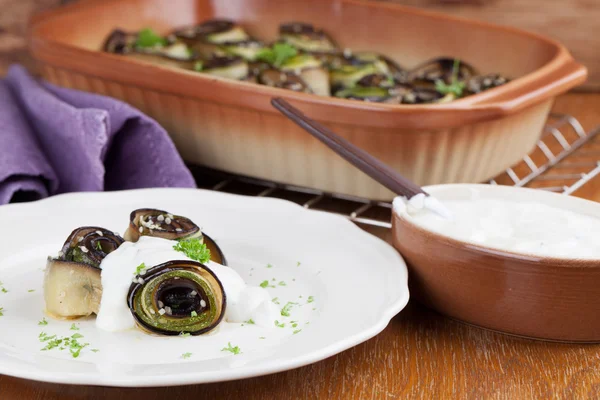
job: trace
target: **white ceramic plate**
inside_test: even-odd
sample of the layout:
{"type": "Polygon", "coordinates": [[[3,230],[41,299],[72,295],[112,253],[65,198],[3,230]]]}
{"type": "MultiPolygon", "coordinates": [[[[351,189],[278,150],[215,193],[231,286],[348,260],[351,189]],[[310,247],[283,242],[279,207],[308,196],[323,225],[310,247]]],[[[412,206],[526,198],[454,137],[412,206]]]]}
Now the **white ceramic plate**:
{"type": "Polygon", "coordinates": [[[239,196],[199,190],[175,189],[149,189],[123,192],[67,194],[36,202],[0,207],[0,280],[7,292],[0,292],[0,373],[30,379],[61,383],[115,386],[159,386],[193,384],[245,378],[291,369],[321,360],[367,340],[383,330],[393,316],[405,306],[409,298],[406,266],[397,252],[388,244],[366,233],[342,217],[308,210],[287,201],[239,196]],[[266,279],[273,283],[269,290],[272,297],[277,297],[281,307],[289,301],[295,302],[290,317],[281,317],[282,328],[225,323],[217,334],[195,337],[154,337],[135,330],[115,334],[97,330],[92,319],[75,322],[76,331],[70,330],[72,322],[47,319],[48,325],[38,325],[44,316],[42,284],[46,257],[57,252],[72,229],[84,225],[97,225],[124,234],[131,210],[142,207],[160,208],[191,218],[219,243],[229,262],[249,284],[258,285],[266,279]],[[78,332],[89,345],[74,359],[67,350],[40,351],[45,346],[37,338],[42,331],[49,335],[67,336],[78,332]],[[241,354],[220,351],[230,342],[241,349],[241,354]],[[183,353],[191,353],[188,359],[182,357],[183,353]]]}

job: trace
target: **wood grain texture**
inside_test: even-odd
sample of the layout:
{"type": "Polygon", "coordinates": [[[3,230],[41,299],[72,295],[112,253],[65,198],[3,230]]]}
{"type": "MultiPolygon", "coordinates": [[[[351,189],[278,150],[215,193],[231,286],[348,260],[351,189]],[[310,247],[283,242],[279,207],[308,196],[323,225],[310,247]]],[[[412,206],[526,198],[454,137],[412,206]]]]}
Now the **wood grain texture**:
{"type": "Polygon", "coordinates": [[[374,1],[388,1],[404,5],[414,6],[453,15],[521,28],[551,37],[559,41],[567,47],[577,60],[589,68],[589,78],[583,88],[590,90],[600,90],[600,37],[595,34],[597,22],[600,17],[600,2],[593,0],[556,0],[552,1],[542,0],[370,0],[374,1]]]}
{"type": "MultiPolygon", "coordinates": [[[[505,336],[452,321],[411,302],[380,335],[354,348],[316,364],[291,371],[253,379],[216,384],[166,388],[126,389],[45,384],[0,375],[0,400],[26,399],[67,400],[74,399],[155,400],[162,399],[183,400],[222,399],[311,399],[320,398],[343,399],[525,399],[548,398],[575,399],[600,397],[600,345],[575,345],[538,342],[505,336]]],[[[23,46],[24,19],[34,10],[58,4],[60,0],[0,0],[0,76],[11,62],[23,62],[31,66],[23,46]]],[[[557,100],[554,110],[574,115],[587,130],[600,124],[600,94],[567,94],[557,100]]],[[[552,4],[575,4],[580,11],[584,7],[595,8],[596,1],[580,1],[560,0],[552,4]]],[[[472,0],[476,3],[498,7],[509,0],[472,0]]],[[[580,37],[596,41],[589,32],[583,24],[578,30],[580,37]]],[[[389,231],[372,228],[371,232],[389,241],[389,231]]],[[[540,5],[540,0],[530,0],[527,4],[537,4],[542,13],[548,4],[540,5]]],[[[524,2],[517,2],[520,6],[533,12],[524,2]]],[[[525,17],[518,19],[528,23],[525,17]]]]}

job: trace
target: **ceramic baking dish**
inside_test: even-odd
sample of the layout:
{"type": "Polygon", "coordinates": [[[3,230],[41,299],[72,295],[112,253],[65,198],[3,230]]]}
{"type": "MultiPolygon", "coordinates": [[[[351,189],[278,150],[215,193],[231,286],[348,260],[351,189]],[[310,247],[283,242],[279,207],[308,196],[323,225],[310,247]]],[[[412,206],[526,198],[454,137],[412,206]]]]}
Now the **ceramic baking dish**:
{"type": "Polygon", "coordinates": [[[241,174],[325,190],[377,199],[391,199],[390,192],[348,164],[273,109],[269,100],[274,96],[282,97],[312,117],[420,184],[483,181],[494,176],[522,158],[536,143],[555,96],[584,81],[587,73],[560,44],[540,36],[514,29],[495,26],[383,3],[348,0],[232,0],[228,1],[192,0],[88,0],[42,14],[33,20],[30,33],[30,48],[45,78],[59,85],[108,95],[125,100],[157,120],[169,131],[182,155],[187,161],[241,174]],[[229,18],[239,22],[254,36],[265,39],[276,38],[279,23],[289,21],[306,21],[324,28],[342,47],[380,52],[409,68],[434,57],[449,55],[465,60],[484,72],[497,72],[516,79],[501,87],[447,104],[406,106],[378,104],[304,94],[154,65],[99,51],[108,33],[115,27],[136,31],[149,25],[161,32],[215,17],[229,18]]]}

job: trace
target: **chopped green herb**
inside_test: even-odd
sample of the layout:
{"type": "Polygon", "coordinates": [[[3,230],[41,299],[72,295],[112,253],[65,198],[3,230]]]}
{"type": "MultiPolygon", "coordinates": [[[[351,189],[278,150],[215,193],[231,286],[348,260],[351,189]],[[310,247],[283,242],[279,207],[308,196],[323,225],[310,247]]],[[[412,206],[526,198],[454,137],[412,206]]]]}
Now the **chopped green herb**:
{"type": "Polygon", "coordinates": [[[267,264],[266,268],[272,268],[273,266],[271,264],[267,264]]]}
{"type": "Polygon", "coordinates": [[[309,296],[307,300],[307,303],[311,303],[314,302],[314,298],[313,296],[309,296]]]}
{"type": "Polygon", "coordinates": [[[142,263],[136,267],[135,275],[140,275],[146,268],[146,267],[145,263],[142,263]]]}
{"type": "Polygon", "coordinates": [[[190,314],[191,317],[197,317],[198,315],[196,311],[192,311],[190,314]]]}
{"type": "Polygon", "coordinates": [[[317,310],[315,309],[317,308],[312,308],[313,311],[317,310]]]}
{"type": "Polygon", "coordinates": [[[1,316],[5,315],[3,313],[4,310],[3,307],[0,307],[0,316],[1,316]]]}
{"type": "Polygon", "coordinates": [[[295,330],[294,329],[293,334],[296,334],[302,331],[302,329],[297,329],[299,330],[295,330]]]}
{"type": "Polygon", "coordinates": [[[461,97],[463,93],[465,86],[465,82],[458,81],[458,76],[460,63],[460,59],[455,59],[453,66],[451,81],[448,85],[444,80],[437,80],[435,83],[435,89],[440,93],[445,95],[452,94],[456,97],[461,97]]]}
{"type": "Polygon", "coordinates": [[[41,332],[39,336],[40,342],[46,343],[45,347],[40,350],[47,351],[56,348],[60,350],[64,350],[68,348],[70,353],[73,358],[79,357],[81,350],[89,345],[89,343],[81,343],[76,340],[83,337],[83,335],[76,333],[69,337],[58,338],[56,335],[48,335],[44,332],[41,332]]]}
{"type": "Polygon", "coordinates": [[[98,242],[100,241],[96,242],[96,246],[95,246],[98,251],[103,251],[102,247],[100,242],[98,242]]]}
{"type": "Polygon", "coordinates": [[[79,330],[79,328],[74,324],[76,323],[73,323],[70,328],[70,330],[79,330]]]}
{"type": "Polygon", "coordinates": [[[264,281],[260,283],[260,287],[265,288],[267,288],[269,286],[269,282],[268,280],[264,280],[264,281]]]}
{"type": "Polygon", "coordinates": [[[190,358],[192,355],[192,353],[186,352],[187,353],[183,353],[181,356],[181,358],[186,359],[190,358]]]}
{"type": "Polygon", "coordinates": [[[197,61],[194,65],[194,70],[198,72],[201,72],[203,69],[203,62],[201,61],[197,61]]]}
{"type": "Polygon", "coordinates": [[[184,331],[180,332],[178,336],[184,337],[188,337],[192,335],[188,332],[182,332],[184,331]]]}
{"type": "Polygon", "coordinates": [[[273,323],[275,323],[275,326],[281,328],[285,327],[285,323],[281,322],[283,323],[279,323],[279,321],[277,320],[273,323]]]}
{"type": "Polygon", "coordinates": [[[35,289],[31,289],[27,291],[30,292],[28,293],[35,292],[35,289]]]}
{"type": "Polygon", "coordinates": [[[276,279],[274,278],[272,278],[272,281],[276,281],[276,279]]]}
{"type": "Polygon", "coordinates": [[[159,35],[153,30],[149,28],[146,28],[141,30],[138,34],[135,44],[136,47],[161,47],[167,45],[167,40],[159,35]]]}
{"type": "Polygon", "coordinates": [[[227,347],[224,348],[220,351],[228,351],[235,355],[239,354],[241,352],[239,347],[237,346],[233,347],[230,342],[229,342],[227,347]]]}
{"type": "Polygon", "coordinates": [[[302,263],[298,261],[297,263],[297,267],[299,267],[301,264],[302,263]]]}
{"type": "Polygon", "coordinates": [[[280,312],[282,316],[290,316],[290,311],[292,306],[297,304],[298,303],[291,302],[287,302],[285,306],[281,309],[281,312],[280,312]]]}
{"type": "Polygon", "coordinates": [[[40,326],[44,326],[49,324],[48,323],[46,319],[45,318],[44,316],[41,321],[38,322],[39,327],[40,326]]]}
{"type": "Polygon", "coordinates": [[[275,43],[272,47],[263,49],[258,52],[257,57],[258,60],[264,61],[277,67],[281,67],[287,60],[297,55],[298,52],[296,48],[290,44],[286,43],[275,43]]]}
{"type": "Polygon", "coordinates": [[[279,305],[281,303],[278,301],[278,297],[276,297],[272,299],[272,302],[279,305]]]}
{"type": "Polygon", "coordinates": [[[256,323],[252,320],[254,319],[250,319],[246,321],[243,322],[246,324],[254,325],[256,323]]]}
{"type": "Polygon", "coordinates": [[[294,322],[296,323],[292,323],[292,328],[296,328],[298,325],[298,323],[294,322]]]}
{"type": "Polygon", "coordinates": [[[91,349],[91,351],[95,353],[99,352],[99,349],[91,349]]]}
{"type": "Polygon", "coordinates": [[[259,337],[259,339],[264,340],[262,339],[266,339],[266,337],[262,336],[263,337],[259,337]]]}
{"type": "Polygon", "coordinates": [[[287,286],[287,285],[284,281],[280,281],[278,285],[281,286],[287,286]]]}
{"type": "Polygon", "coordinates": [[[2,287],[1,289],[2,293],[8,293],[8,290],[6,288],[2,287]]]}
{"type": "Polygon", "coordinates": [[[188,257],[193,260],[197,261],[204,264],[210,260],[210,251],[205,244],[201,242],[199,238],[192,238],[179,241],[176,245],[172,246],[174,250],[184,253],[188,257]]]}

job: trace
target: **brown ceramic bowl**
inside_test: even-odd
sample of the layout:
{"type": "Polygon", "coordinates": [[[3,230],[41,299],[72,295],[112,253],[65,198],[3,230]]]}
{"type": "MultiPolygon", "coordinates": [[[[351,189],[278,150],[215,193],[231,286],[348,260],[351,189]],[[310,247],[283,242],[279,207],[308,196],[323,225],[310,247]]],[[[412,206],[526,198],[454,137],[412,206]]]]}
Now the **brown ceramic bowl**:
{"type": "Polygon", "coordinates": [[[274,110],[269,103],[272,97],[281,97],[421,185],[460,182],[480,182],[492,178],[518,161],[535,146],[555,96],[583,82],[587,70],[575,61],[563,46],[547,38],[518,30],[375,1],[335,0],[284,1],[280,0],[87,0],[45,13],[34,19],[30,33],[30,48],[45,78],[58,85],[107,95],[125,100],[160,122],[170,133],[183,157],[188,161],[231,172],[330,191],[378,199],[392,199],[392,193],[351,166],[274,110]],[[344,48],[381,52],[409,69],[434,57],[453,56],[467,61],[485,73],[496,72],[515,79],[504,86],[446,104],[413,106],[370,103],[299,93],[174,69],[100,51],[106,36],[116,27],[133,31],[150,26],[163,33],[211,18],[229,18],[239,22],[254,36],[268,40],[276,38],[279,23],[304,20],[323,28],[344,48]]]}
{"type": "MultiPolygon", "coordinates": [[[[546,340],[577,342],[600,342],[600,260],[554,259],[497,250],[456,240],[424,229],[394,212],[393,219],[393,243],[403,256],[409,267],[409,284],[411,293],[417,300],[447,316],[482,327],[510,334],[546,340]]],[[[486,185],[438,185],[426,189],[441,200],[469,198],[469,188],[476,187],[485,196],[517,200],[538,201],[554,206],[593,216],[600,217],[600,203],[538,190],[486,185]]]]}

